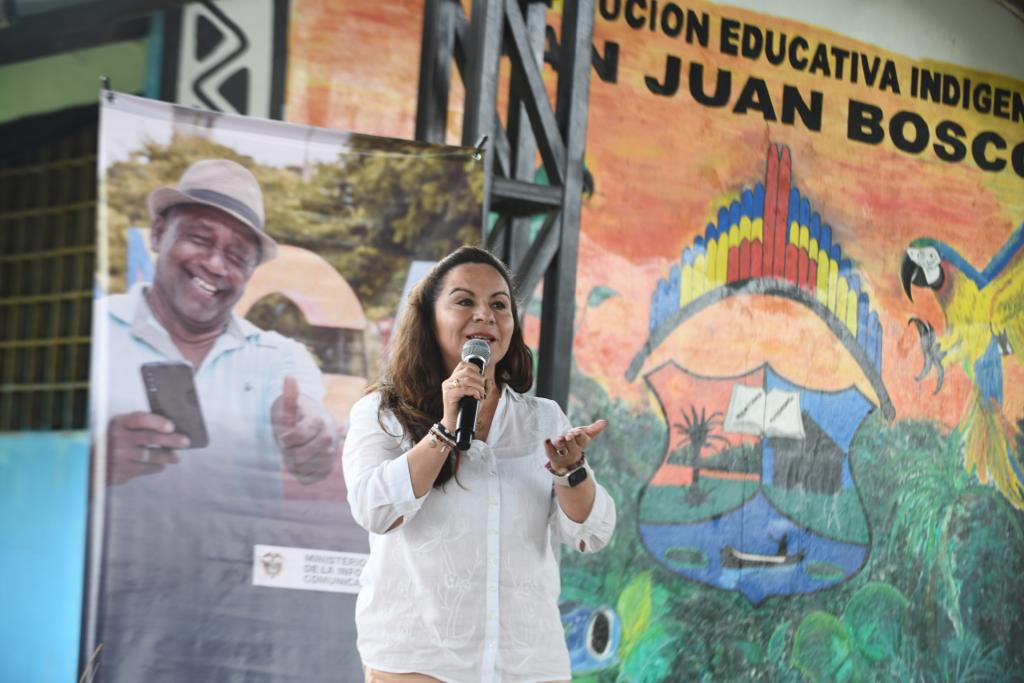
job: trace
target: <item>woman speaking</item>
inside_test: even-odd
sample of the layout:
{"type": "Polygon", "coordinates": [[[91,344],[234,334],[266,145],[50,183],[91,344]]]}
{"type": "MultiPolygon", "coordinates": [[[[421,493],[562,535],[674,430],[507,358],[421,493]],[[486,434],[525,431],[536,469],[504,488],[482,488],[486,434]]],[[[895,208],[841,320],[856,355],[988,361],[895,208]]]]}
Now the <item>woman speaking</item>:
{"type": "Polygon", "coordinates": [[[353,407],[342,461],[354,519],[370,533],[370,557],[363,571],[356,610],[359,649],[367,681],[568,681],[572,675],[557,603],[559,591],[558,543],[583,552],[595,552],[608,543],[615,525],[615,505],[585,460],[585,450],[608,423],[603,420],[575,429],[555,402],[523,394],[532,386],[532,354],[523,339],[510,273],[503,263],[483,249],[463,247],[444,258],[414,290],[391,346],[381,380],[353,407]],[[460,426],[473,431],[467,451],[456,447],[460,426]],[[475,430],[472,421],[472,402],[476,401],[475,430]]]}

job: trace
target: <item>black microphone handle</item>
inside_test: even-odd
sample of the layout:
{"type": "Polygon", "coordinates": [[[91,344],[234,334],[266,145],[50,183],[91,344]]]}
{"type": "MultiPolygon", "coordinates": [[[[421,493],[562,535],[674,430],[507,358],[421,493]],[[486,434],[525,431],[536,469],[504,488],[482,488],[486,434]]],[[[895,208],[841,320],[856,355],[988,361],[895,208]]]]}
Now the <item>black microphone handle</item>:
{"type": "MultiPolygon", "coordinates": [[[[458,449],[464,451],[469,450],[474,434],[479,403],[477,399],[470,396],[465,396],[460,399],[460,406],[457,418],[456,429],[456,444],[458,449]]],[[[484,360],[475,356],[464,360],[477,366],[482,374],[484,373],[484,360]]]]}
{"type": "Polygon", "coordinates": [[[460,399],[460,406],[457,418],[456,433],[456,444],[459,449],[466,452],[470,447],[474,434],[479,401],[475,398],[471,396],[465,396],[460,399]]]}

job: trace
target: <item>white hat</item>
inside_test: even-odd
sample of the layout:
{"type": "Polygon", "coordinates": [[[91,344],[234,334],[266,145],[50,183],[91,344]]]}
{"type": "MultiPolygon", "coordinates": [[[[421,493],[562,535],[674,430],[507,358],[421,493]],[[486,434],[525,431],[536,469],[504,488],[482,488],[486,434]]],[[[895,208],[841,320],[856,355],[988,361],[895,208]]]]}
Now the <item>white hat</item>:
{"type": "Polygon", "coordinates": [[[225,212],[237,219],[253,231],[260,245],[260,264],[276,256],[277,244],[264,231],[264,210],[263,195],[257,180],[251,172],[236,162],[225,159],[208,159],[193,163],[182,175],[176,187],[163,186],[154,190],[147,196],[147,204],[151,217],[155,219],[171,207],[186,204],[196,204],[210,206],[225,212]]]}

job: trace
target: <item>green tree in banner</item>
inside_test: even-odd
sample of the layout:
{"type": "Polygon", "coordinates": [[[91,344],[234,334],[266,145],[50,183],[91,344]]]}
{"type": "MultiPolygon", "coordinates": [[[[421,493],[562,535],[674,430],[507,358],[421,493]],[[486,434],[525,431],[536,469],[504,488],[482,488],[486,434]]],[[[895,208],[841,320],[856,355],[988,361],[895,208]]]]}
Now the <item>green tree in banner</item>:
{"type": "Polygon", "coordinates": [[[283,224],[280,239],[302,246],[318,246],[331,254],[331,262],[352,282],[365,306],[395,310],[394,292],[400,292],[411,259],[436,260],[459,245],[480,243],[480,210],[484,179],[472,157],[460,152],[444,151],[405,141],[354,138],[335,164],[316,164],[298,210],[312,221],[326,221],[338,226],[326,235],[322,230],[317,244],[307,244],[310,236],[283,224]]]}

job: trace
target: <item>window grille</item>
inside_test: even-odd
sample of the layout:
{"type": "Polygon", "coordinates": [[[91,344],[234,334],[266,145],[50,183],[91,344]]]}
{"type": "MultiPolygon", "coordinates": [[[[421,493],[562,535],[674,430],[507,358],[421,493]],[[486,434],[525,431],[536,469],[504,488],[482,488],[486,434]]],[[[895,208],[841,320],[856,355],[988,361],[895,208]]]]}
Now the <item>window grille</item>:
{"type": "Polygon", "coordinates": [[[90,334],[94,273],[96,205],[96,124],[92,123],[44,144],[0,160],[0,431],[81,429],[86,426],[89,367],[90,334]]]}

